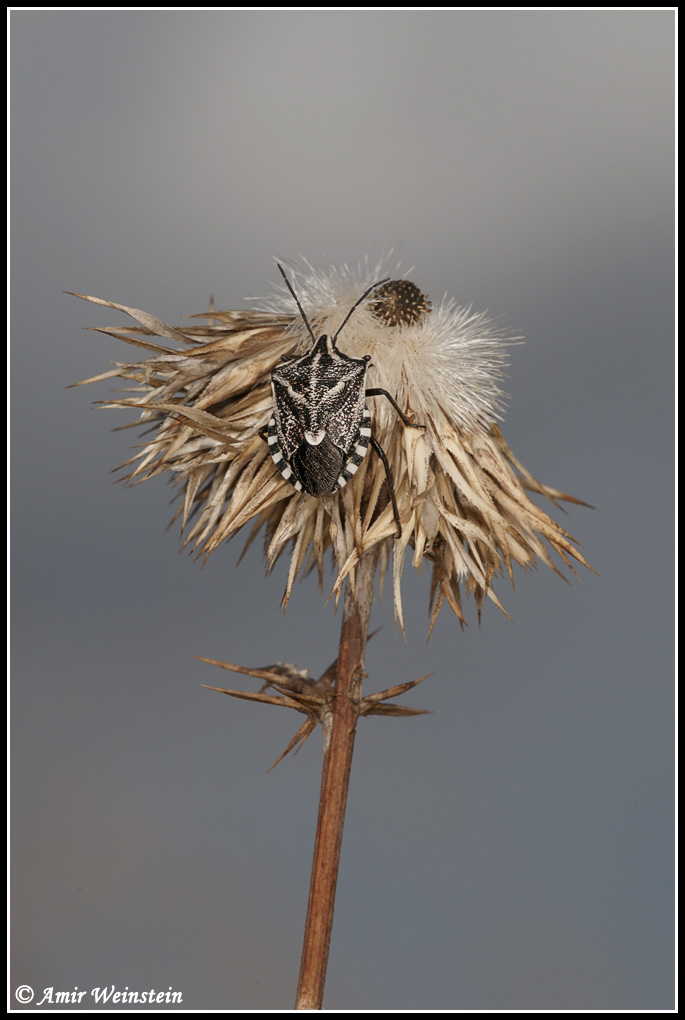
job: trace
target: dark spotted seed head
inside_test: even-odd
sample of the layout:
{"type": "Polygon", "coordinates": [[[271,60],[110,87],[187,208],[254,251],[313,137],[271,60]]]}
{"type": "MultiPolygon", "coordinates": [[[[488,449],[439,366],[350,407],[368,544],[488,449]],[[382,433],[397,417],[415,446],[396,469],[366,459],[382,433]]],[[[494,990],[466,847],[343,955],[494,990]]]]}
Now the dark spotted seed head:
{"type": "Polygon", "coordinates": [[[431,311],[431,302],[414,283],[406,280],[392,280],[379,287],[374,294],[374,299],[369,306],[372,314],[389,326],[402,326],[414,324],[431,311]]]}

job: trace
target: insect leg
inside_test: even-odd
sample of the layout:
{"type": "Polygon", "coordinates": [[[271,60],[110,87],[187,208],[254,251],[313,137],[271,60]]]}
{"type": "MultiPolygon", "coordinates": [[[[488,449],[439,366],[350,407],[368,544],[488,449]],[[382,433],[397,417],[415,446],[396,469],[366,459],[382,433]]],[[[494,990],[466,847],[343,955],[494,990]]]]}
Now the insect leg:
{"type": "Polygon", "coordinates": [[[396,411],[405,426],[417,428],[425,428],[425,426],[418,424],[418,425],[411,422],[404,413],[389,392],[381,388],[372,388],[366,390],[366,396],[372,396],[383,395],[388,399],[396,411]]]}
{"type": "Polygon", "coordinates": [[[395,494],[393,481],[388,461],[385,453],[382,448],[373,435],[370,435],[370,442],[383,464],[390,493],[394,518],[397,529],[396,539],[400,539],[402,535],[402,530],[395,494]]]}

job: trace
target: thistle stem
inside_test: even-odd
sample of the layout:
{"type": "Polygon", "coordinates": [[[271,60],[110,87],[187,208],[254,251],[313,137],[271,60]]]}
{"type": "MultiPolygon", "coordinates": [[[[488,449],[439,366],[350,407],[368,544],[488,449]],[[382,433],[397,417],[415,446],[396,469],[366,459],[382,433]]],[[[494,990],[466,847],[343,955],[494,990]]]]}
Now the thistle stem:
{"type": "Polygon", "coordinates": [[[346,805],[364,672],[364,660],[373,595],[374,582],[378,553],[374,549],[363,557],[355,573],[354,589],[348,580],[346,589],[335,685],[329,708],[323,717],[324,754],[320,800],[302,957],[296,1004],[296,1009],[322,1009],[346,805]]]}

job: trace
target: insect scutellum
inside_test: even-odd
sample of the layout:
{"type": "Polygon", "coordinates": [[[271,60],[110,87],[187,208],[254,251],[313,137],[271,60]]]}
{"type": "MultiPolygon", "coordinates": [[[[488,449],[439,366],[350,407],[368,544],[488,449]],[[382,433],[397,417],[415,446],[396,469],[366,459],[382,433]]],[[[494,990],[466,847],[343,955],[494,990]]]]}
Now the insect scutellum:
{"type": "Polygon", "coordinates": [[[387,282],[388,278],[376,282],[366,290],[350,309],[333,337],[323,334],[317,339],[298,298],[282,266],[276,263],[295,302],[313,342],[313,350],[301,357],[286,355],[271,374],[273,412],[268,424],[258,433],[266,442],[275,465],[282,476],[298,490],[320,498],[333,493],[344,486],[357,471],[371,445],[383,463],[390,495],[398,539],[402,532],[391,472],[385,453],[373,435],[366,397],[383,395],[388,399],[405,425],[416,428],[425,427],[411,423],[390,393],[380,388],[366,388],[366,377],[371,355],[355,358],[338,351],[336,340],[358,306],[378,287],[387,282]]]}

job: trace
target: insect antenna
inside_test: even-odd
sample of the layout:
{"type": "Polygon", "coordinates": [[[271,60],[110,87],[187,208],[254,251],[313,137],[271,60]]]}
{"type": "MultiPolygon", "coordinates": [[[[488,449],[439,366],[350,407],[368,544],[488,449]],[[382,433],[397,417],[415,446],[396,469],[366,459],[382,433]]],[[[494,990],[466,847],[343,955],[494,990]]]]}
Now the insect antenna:
{"type": "Polygon", "coordinates": [[[338,336],[355,310],[366,298],[371,292],[382,284],[388,282],[390,278],[388,277],[376,282],[369,287],[349,310],[341,325],[334,336],[332,341],[334,346],[338,336]]]}
{"type": "Polygon", "coordinates": [[[303,308],[284,270],[280,264],[276,263],[289,291],[295,301],[304,322],[315,345],[317,340],[317,339],[310,325],[303,308]]]}

